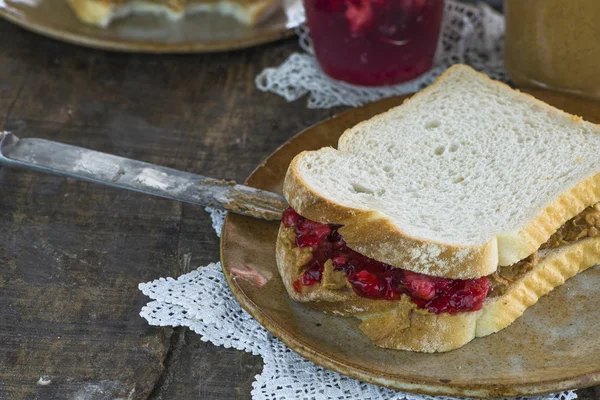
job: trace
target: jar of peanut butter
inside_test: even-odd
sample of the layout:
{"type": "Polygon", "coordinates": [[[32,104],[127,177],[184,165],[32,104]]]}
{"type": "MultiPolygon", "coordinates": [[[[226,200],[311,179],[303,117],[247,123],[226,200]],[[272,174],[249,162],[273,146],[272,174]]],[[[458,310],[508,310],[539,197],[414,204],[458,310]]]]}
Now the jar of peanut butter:
{"type": "Polygon", "coordinates": [[[581,96],[600,99],[600,0],[505,0],[504,7],[506,22],[505,66],[512,81],[519,87],[540,87],[577,94],[581,96]]]}

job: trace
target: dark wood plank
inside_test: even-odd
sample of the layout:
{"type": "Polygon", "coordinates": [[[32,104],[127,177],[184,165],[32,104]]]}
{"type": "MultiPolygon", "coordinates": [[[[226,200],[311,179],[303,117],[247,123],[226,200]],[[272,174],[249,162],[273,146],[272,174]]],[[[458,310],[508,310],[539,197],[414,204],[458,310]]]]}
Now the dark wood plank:
{"type": "Polygon", "coordinates": [[[186,329],[179,333],[180,337],[177,344],[173,346],[172,356],[168,365],[168,372],[157,386],[150,398],[155,400],[180,399],[251,399],[252,383],[256,374],[262,372],[262,362],[260,358],[247,353],[215,346],[202,342],[197,334],[186,329]]]}
{"type": "Polygon", "coordinates": [[[583,389],[577,391],[578,399],[581,400],[596,400],[600,399],[600,386],[596,386],[591,388],[583,389]]]}
{"type": "MultiPolygon", "coordinates": [[[[156,198],[28,172],[2,169],[0,175],[0,266],[0,336],[0,398],[63,398],[85,393],[94,398],[170,398],[229,398],[249,395],[253,376],[261,370],[261,360],[245,353],[213,347],[183,329],[150,328],[137,314],[147,299],[137,291],[137,283],[164,276],[176,276],[197,266],[218,260],[218,241],[204,210],[156,198]],[[44,375],[52,381],[46,387],[36,383],[44,375]]],[[[334,112],[306,110],[303,103],[289,104],[274,95],[263,94],[254,87],[254,78],[261,69],[282,61],[296,46],[294,40],[234,53],[187,56],[150,56],[109,53],[80,48],[38,37],[1,21],[0,66],[0,113],[4,128],[21,136],[47,138],[212,176],[243,180],[256,165],[290,136],[334,112]]]]}

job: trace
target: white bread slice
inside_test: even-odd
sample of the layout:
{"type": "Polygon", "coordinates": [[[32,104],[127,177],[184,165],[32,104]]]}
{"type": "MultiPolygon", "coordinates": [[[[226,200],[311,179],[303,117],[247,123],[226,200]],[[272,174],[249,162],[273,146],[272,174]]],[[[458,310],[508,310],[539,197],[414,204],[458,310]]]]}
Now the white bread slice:
{"type": "Polygon", "coordinates": [[[215,13],[227,16],[231,16],[244,25],[253,26],[262,22],[278,9],[281,0],[163,0],[77,0],[67,0],[77,16],[82,22],[100,27],[106,27],[114,20],[136,14],[150,14],[164,16],[171,20],[176,21],[187,15],[202,12],[215,13]]]}
{"type": "Polygon", "coordinates": [[[522,315],[526,309],[536,303],[538,299],[580,272],[600,263],[600,237],[582,239],[569,245],[565,245],[541,254],[538,264],[530,271],[524,274],[512,283],[502,295],[486,298],[482,310],[455,314],[435,314],[417,307],[405,297],[400,301],[371,300],[358,296],[351,289],[332,290],[323,288],[320,284],[304,287],[300,294],[293,289],[293,283],[299,276],[296,260],[294,237],[285,233],[294,230],[281,225],[277,241],[276,254],[278,268],[283,281],[289,295],[294,301],[307,302],[311,307],[337,315],[358,317],[361,321],[360,328],[377,346],[394,349],[427,352],[444,352],[458,348],[476,338],[489,335],[505,328],[522,315]]]}
{"type": "Polygon", "coordinates": [[[432,85],[398,106],[346,131],[339,140],[338,149],[328,148],[298,154],[291,163],[284,184],[284,193],[291,206],[304,217],[320,222],[345,224],[340,230],[349,247],[371,258],[399,267],[430,275],[464,279],[490,275],[501,265],[510,265],[530,255],[563,224],[588,206],[600,201],[600,127],[559,110],[462,65],[450,68],[432,85]]]}

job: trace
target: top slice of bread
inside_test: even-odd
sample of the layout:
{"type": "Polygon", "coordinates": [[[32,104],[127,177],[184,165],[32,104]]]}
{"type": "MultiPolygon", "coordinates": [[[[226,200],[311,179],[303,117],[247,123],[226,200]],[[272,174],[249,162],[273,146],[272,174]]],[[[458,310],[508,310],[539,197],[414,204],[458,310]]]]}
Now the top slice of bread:
{"type": "Polygon", "coordinates": [[[350,247],[367,256],[392,265],[431,275],[462,279],[479,277],[493,273],[499,265],[510,265],[532,254],[563,224],[589,206],[600,201],[600,127],[559,110],[462,65],[456,65],[447,70],[435,83],[395,108],[361,123],[346,131],[339,140],[338,149],[328,148],[302,153],[295,157],[288,170],[284,184],[284,193],[291,206],[307,218],[321,222],[345,224],[339,231],[350,247]]]}

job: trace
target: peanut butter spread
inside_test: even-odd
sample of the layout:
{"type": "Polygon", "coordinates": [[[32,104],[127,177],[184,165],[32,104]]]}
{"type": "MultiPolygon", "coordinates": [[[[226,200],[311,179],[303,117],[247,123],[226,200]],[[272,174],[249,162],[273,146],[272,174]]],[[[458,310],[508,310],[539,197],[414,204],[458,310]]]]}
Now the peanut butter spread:
{"type": "Polygon", "coordinates": [[[541,246],[541,249],[552,248],[567,244],[588,237],[596,237],[600,235],[600,203],[596,203],[595,205],[587,208],[575,217],[568,221],[555,232],[546,243],[541,246]]]}
{"type": "MultiPolygon", "coordinates": [[[[550,249],[569,244],[581,239],[600,236],[600,202],[587,208],[562,226],[551,236],[547,242],[540,246],[540,250],[546,249],[550,249]]],[[[499,267],[497,271],[489,277],[492,283],[492,289],[488,296],[490,297],[499,296],[505,293],[508,287],[517,279],[524,274],[532,270],[539,261],[538,253],[537,251],[527,258],[509,266],[499,267]]]]}
{"type": "Polygon", "coordinates": [[[323,274],[321,285],[326,289],[338,290],[347,287],[351,287],[348,281],[347,276],[343,271],[335,270],[333,264],[331,260],[327,260],[324,265],[324,269],[323,274]]]}
{"type": "Polygon", "coordinates": [[[303,248],[295,247],[294,246],[293,251],[295,254],[296,263],[295,266],[297,269],[299,274],[302,272],[302,267],[304,267],[312,258],[312,252],[311,248],[303,248]]]}
{"type": "Polygon", "coordinates": [[[489,278],[492,284],[492,290],[489,292],[488,297],[502,296],[511,284],[522,275],[532,270],[539,261],[538,252],[536,252],[529,256],[529,257],[509,266],[500,266],[496,272],[489,276],[489,278]]]}
{"type": "Polygon", "coordinates": [[[286,243],[288,247],[294,254],[295,265],[296,269],[296,273],[299,275],[303,273],[303,268],[312,258],[312,249],[309,247],[302,248],[294,246],[296,235],[293,229],[286,228],[280,231],[284,239],[284,243],[286,243]]]}

